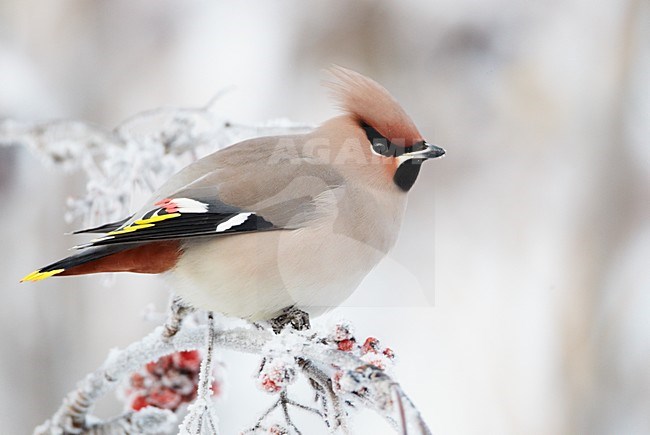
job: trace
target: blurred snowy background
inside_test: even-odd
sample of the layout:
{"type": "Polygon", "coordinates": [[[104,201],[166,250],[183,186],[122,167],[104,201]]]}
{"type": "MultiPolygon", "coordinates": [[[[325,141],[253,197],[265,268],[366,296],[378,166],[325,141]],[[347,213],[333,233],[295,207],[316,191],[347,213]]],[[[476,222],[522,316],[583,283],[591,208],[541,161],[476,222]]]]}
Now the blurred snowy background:
{"type": "MultiPolygon", "coordinates": [[[[650,3],[640,0],[522,2],[513,0],[293,1],[227,1],[115,0],[111,2],[6,0],[0,1],[0,117],[29,121],[57,118],[81,119],[111,128],[141,110],[164,106],[202,106],[220,89],[236,87],[219,102],[223,117],[249,124],[279,117],[315,124],[336,113],[319,84],[323,68],[335,62],[369,75],[388,87],[412,116],[426,138],[447,148],[447,158],[428,163],[414,188],[398,245],[348,302],[319,321],[352,320],[360,336],[375,335],[398,353],[397,377],[437,434],[650,434],[650,168],[650,3]]],[[[17,284],[24,274],[63,255],[78,239],[62,235],[82,224],[65,222],[66,199],[84,194],[84,176],[46,167],[24,148],[0,146],[0,232],[3,248],[0,279],[0,433],[23,435],[50,416],[79,379],[100,364],[111,347],[128,345],[154,328],[140,314],[151,301],[162,311],[168,298],[156,277],[119,275],[108,287],[100,276],[50,280],[36,285],[17,284]]],[[[224,354],[229,371],[228,399],[218,404],[224,433],[233,433],[251,423],[270,400],[252,386],[256,360],[224,354]]],[[[384,429],[371,415],[361,417],[357,433],[382,433],[384,429]]],[[[105,417],[120,410],[118,401],[104,400],[97,412],[105,417]]]]}

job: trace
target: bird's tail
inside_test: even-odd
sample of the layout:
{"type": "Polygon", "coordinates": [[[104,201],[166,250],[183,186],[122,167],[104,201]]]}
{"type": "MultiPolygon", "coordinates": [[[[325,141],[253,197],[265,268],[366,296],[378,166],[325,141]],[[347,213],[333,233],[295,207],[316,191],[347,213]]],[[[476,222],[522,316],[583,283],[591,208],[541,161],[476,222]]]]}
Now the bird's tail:
{"type": "Polygon", "coordinates": [[[180,245],[176,240],[142,244],[123,244],[102,246],[87,248],[73,255],[39,269],[25,276],[21,281],[39,281],[54,276],[78,275],[105,272],[161,273],[174,266],[180,254],[180,245]]]}
{"type": "Polygon", "coordinates": [[[119,246],[105,246],[94,248],[90,248],[43,267],[29,274],[22,278],[21,282],[32,281],[39,281],[71,270],[79,266],[105,258],[119,252],[123,251],[126,247],[117,245],[119,246]]]}

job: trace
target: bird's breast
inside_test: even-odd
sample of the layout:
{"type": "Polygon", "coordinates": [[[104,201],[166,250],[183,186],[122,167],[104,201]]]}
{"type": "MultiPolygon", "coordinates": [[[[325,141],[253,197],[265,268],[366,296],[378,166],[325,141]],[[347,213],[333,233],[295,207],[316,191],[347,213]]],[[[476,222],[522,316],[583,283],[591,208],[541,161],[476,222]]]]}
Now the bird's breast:
{"type": "Polygon", "coordinates": [[[315,314],[340,305],[352,292],[371,269],[379,262],[386,252],[375,247],[376,243],[360,240],[336,229],[333,222],[299,229],[271,231],[231,236],[187,242],[175,268],[168,274],[175,291],[191,303],[199,307],[253,320],[272,318],[286,307],[295,305],[315,314]]]}
{"type": "Polygon", "coordinates": [[[343,193],[339,190],[318,198],[319,210],[315,218],[294,229],[285,229],[186,241],[177,265],[169,275],[175,290],[189,302],[199,307],[253,320],[272,318],[285,308],[294,305],[315,314],[340,305],[353,291],[395,243],[404,205],[400,198],[375,197],[373,193],[346,189],[343,193]]]}

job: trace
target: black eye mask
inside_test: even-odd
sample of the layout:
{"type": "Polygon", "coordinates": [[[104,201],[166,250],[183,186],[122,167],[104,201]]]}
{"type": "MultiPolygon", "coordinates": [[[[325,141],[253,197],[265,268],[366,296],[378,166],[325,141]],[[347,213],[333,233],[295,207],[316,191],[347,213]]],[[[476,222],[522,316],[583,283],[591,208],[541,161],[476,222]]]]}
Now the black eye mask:
{"type": "Polygon", "coordinates": [[[372,146],[374,152],[385,157],[398,157],[404,154],[422,150],[426,147],[424,141],[417,142],[411,146],[405,147],[396,145],[390,141],[370,125],[363,123],[360,125],[364,130],[368,139],[372,146]]]}

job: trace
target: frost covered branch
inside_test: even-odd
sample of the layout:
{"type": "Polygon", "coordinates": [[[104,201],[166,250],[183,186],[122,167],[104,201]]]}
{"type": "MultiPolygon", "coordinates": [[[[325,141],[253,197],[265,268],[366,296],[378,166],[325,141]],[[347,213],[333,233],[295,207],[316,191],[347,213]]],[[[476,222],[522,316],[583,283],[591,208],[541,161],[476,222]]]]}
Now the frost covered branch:
{"type": "Polygon", "coordinates": [[[215,331],[213,313],[208,312],[206,355],[202,362],[198,387],[198,396],[194,403],[190,405],[189,411],[182,424],[179,435],[197,435],[203,433],[203,428],[206,427],[210,434],[218,434],[218,418],[216,415],[210,398],[212,394],[211,386],[212,382],[212,364],[215,339],[215,331]]]}
{"type": "MultiPolygon", "coordinates": [[[[75,391],[71,392],[51,419],[37,429],[36,434],[102,434],[121,427],[128,434],[130,429],[137,433],[169,433],[169,429],[175,422],[175,417],[168,411],[149,407],[135,413],[131,412],[107,421],[102,421],[89,416],[88,412],[99,399],[115,388],[131,373],[148,363],[170,353],[204,348],[207,335],[215,347],[263,356],[267,360],[293,361],[308,378],[318,385],[315,390],[322,395],[321,404],[328,404],[319,410],[289,398],[286,385],[278,390],[278,401],[256,424],[250,431],[262,428],[266,417],[276,408],[280,408],[288,415],[288,406],[299,407],[324,418],[333,411],[329,426],[332,431],[339,430],[346,432],[347,411],[343,403],[368,407],[390,422],[396,430],[411,434],[430,434],[419,413],[397,383],[380,368],[346,350],[340,350],[330,336],[289,330],[276,335],[269,330],[256,328],[252,326],[217,330],[209,325],[192,325],[182,327],[179,332],[170,338],[165,337],[164,328],[159,327],[143,339],[120,351],[114,349],[100,368],[86,377],[75,391]],[[145,418],[147,422],[147,429],[133,430],[133,425],[141,425],[145,418]]],[[[206,402],[209,380],[204,380],[198,401],[193,404],[180,433],[189,434],[216,433],[216,417],[205,418],[204,411],[211,413],[211,405],[206,402]],[[215,430],[202,428],[199,420],[215,426],[215,430]],[[204,416],[191,423],[198,414],[204,416]]],[[[296,433],[300,433],[288,416],[287,424],[296,433]]],[[[212,353],[208,352],[204,364],[209,367],[207,360],[212,353]]]]}
{"type": "Polygon", "coordinates": [[[46,165],[60,167],[67,171],[83,170],[87,179],[85,196],[69,200],[66,220],[83,219],[83,225],[92,226],[120,219],[129,214],[140,194],[150,194],[172,175],[191,162],[212,152],[244,139],[258,136],[306,132],[311,126],[293,123],[283,119],[274,120],[258,125],[250,125],[235,123],[219,116],[215,110],[216,97],[204,108],[161,108],[143,112],[128,119],[112,130],[88,123],[72,120],[28,122],[0,118],[0,146],[22,146],[30,150],[46,165]]]}

